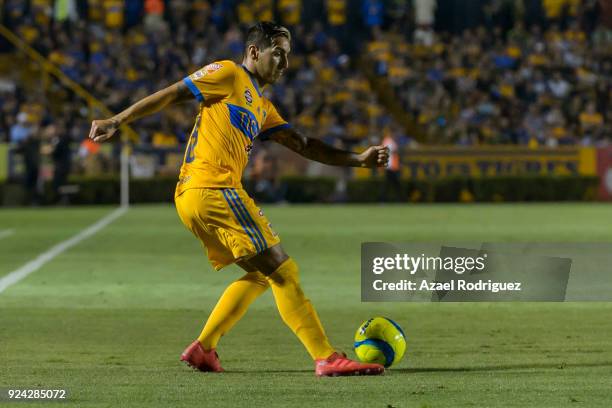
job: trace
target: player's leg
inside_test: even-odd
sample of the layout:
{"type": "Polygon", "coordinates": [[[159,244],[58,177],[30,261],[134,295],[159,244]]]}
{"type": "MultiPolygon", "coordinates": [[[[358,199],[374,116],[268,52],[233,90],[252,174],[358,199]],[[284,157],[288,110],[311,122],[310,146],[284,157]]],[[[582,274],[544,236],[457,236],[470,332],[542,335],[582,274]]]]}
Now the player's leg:
{"type": "Polygon", "coordinates": [[[251,258],[248,263],[266,276],[272,290],[280,314],[283,320],[302,342],[313,359],[326,358],[334,352],[325,333],[317,314],[308,298],[306,298],[299,282],[299,270],[297,264],[285,253],[280,243],[251,258]]]}
{"type": "Polygon", "coordinates": [[[283,320],[291,329],[300,340],[316,363],[316,374],[320,376],[350,375],[361,374],[381,374],[385,369],[379,364],[363,364],[350,360],[336,352],[330,344],[317,314],[310,300],[306,298],[299,282],[299,270],[297,264],[286,254],[281,245],[278,244],[249,259],[249,264],[265,275],[270,285],[280,314],[283,320]]]}
{"type": "Polygon", "coordinates": [[[181,355],[181,360],[193,367],[203,371],[211,371],[218,372],[223,371],[215,349],[222,335],[229,331],[244,314],[252,302],[267,289],[269,285],[265,277],[245,262],[240,261],[236,262],[238,255],[231,250],[242,250],[248,253],[248,249],[238,248],[231,248],[226,240],[235,241],[232,236],[223,232],[231,226],[224,225],[225,229],[221,231],[213,226],[219,226],[226,218],[228,210],[220,192],[208,189],[192,189],[184,192],[175,199],[178,214],[184,224],[202,243],[213,266],[217,269],[235,262],[247,272],[244,276],[233,282],[224,291],[209,317],[198,339],[191,344],[181,355]]]}
{"type": "Polygon", "coordinates": [[[269,285],[265,276],[243,261],[236,263],[246,271],[245,275],[230,284],[223,293],[209,316],[199,337],[182,354],[181,359],[189,365],[202,371],[223,372],[216,349],[218,343],[221,337],[226,333],[243,317],[251,303],[258,297],[265,292],[269,285]]]}
{"type": "MultiPolygon", "coordinates": [[[[208,256],[215,269],[246,259],[247,266],[264,274],[273,292],[280,313],[284,321],[294,332],[317,363],[316,374],[323,375],[375,374],[384,371],[382,366],[361,364],[349,360],[335,352],[329,343],[315,310],[309,300],[305,297],[300,285],[297,265],[283,250],[279,244],[280,240],[263,213],[243,189],[203,189],[200,193],[188,194],[189,190],[176,200],[179,215],[185,224],[202,242],[207,249],[208,256]]],[[[222,371],[214,349],[204,351],[200,342],[196,341],[188,348],[181,358],[189,362],[185,354],[190,354],[194,350],[206,359],[204,366],[208,371],[222,371]]],[[[219,312],[222,317],[224,311],[233,309],[228,301],[229,307],[219,307],[219,312]]]]}
{"type": "Polygon", "coordinates": [[[246,262],[242,261],[237,263],[240,267],[246,271],[246,274],[229,285],[221,296],[209,317],[198,339],[205,350],[216,348],[220,338],[226,333],[242,318],[253,301],[267,290],[269,286],[266,277],[246,262]]]}

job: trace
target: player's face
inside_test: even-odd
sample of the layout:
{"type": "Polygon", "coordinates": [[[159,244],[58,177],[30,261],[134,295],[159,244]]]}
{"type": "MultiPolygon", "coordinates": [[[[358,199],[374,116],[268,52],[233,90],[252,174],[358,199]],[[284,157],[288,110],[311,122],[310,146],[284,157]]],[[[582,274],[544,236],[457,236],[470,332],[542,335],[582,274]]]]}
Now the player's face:
{"type": "Polygon", "coordinates": [[[272,40],[272,44],[262,52],[260,54],[258,62],[258,71],[261,76],[266,82],[271,84],[276,82],[288,67],[288,55],[290,52],[290,44],[288,39],[283,36],[277,36],[272,40]]]}

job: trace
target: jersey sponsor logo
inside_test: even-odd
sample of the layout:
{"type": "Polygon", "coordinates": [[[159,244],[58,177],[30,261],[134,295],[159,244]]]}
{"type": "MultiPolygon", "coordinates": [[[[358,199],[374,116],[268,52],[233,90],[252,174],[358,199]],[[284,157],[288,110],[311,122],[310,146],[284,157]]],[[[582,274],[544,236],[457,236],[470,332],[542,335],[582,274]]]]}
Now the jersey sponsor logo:
{"type": "Polygon", "coordinates": [[[197,80],[198,79],[209,74],[211,74],[218,70],[218,69],[222,68],[222,64],[216,63],[211,63],[195,73],[194,76],[197,80]]]}
{"type": "Polygon", "coordinates": [[[253,98],[251,93],[249,89],[246,89],[244,93],[244,95],[247,105],[251,105],[253,101],[253,98]]]}
{"type": "Polygon", "coordinates": [[[246,137],[251,141],[259,134],[260,126],[254,114],[249,110],[243,107],[227,103],[229,111],[231,125],[237,129],[246,137]]]}

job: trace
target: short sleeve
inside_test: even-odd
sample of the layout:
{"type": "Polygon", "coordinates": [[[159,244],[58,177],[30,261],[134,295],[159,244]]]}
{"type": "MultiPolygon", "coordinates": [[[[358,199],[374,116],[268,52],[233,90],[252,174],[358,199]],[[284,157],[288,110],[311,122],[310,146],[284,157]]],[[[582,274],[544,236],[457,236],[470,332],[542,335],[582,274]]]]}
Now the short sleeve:
{"type": "Polygon", "coordinates": [[[183,81],[187,86],[199,102],[203,102],[210,99],[221,99],[230,95],[233,91],[236,72],[236,66],[234,62],[230,61],[218,61],[210,64],[204,67],[183,79],[183,81]]]}
{"type": "Polygon", "coordinates": [[[264,113],[265,117],[258,138],[263,141],[267,140],[274,132],[291,127],[291,125],[284,120],[277,111],[274,106],[268,99],[264,98],[264,113]]]}

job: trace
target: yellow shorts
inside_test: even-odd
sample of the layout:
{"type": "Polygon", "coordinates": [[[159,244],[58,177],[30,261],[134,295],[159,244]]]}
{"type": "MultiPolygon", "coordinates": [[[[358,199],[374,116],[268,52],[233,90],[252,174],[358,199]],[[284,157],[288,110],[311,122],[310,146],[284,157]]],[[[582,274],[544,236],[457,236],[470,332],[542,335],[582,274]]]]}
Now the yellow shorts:
{"type": "Polygon", "coordinates": [[[247,259],[279,243],[281,238],[271,229],[271,225],[258,207],[243,189],[191,188],[174,197],[177,211],[184,225],[202,242],[212,266],[217,270],[241,260],[247,259]]]}

